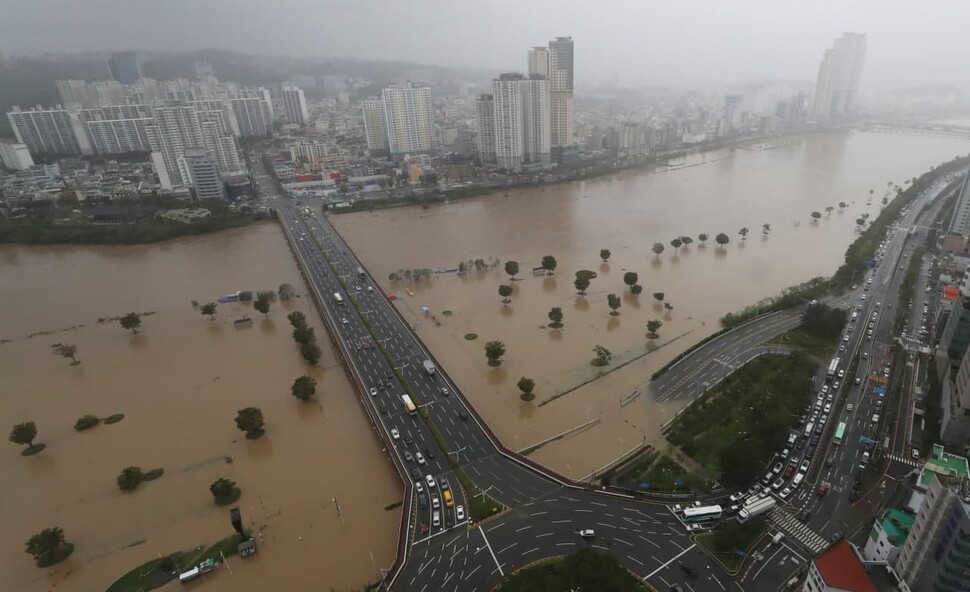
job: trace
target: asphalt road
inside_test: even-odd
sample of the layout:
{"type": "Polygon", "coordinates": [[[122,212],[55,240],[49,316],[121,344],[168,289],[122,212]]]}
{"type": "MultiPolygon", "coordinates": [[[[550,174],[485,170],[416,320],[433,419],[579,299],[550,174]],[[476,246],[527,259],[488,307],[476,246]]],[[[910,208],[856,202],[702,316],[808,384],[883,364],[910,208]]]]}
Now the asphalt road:
{"type": "MultiPolygon", "coordinates": [[[[285,199],[269,200],[275,210],[311,287],[321,304],[324,320],[360,389],[359,397],[409,491],[406,502],[408,560],[393,580],[394,590],[489,590],[507,573],[542,558],[569,553],[586,544],[611,552],[620,562],[660,589],[679,582],[689,590],[775,589],[803,565],[830,532],[851,526],[862,517],[845,499],[845,484],[862,453],[859,436],[865,433],[874,401],[869,376],[887,360],[893,314],[872,317],[892,304],[903,273],[896,273],[906,238],[923,240],[906,232],[920,206],[912,206],[878,268],[873,270],[870,290],[860,287],[838,302],[845,306],[863,306],[846,345],[846,359],[856,352],[867,352],[859,367],[860,386],[849,376],[835,398],[836,410],[843,395],[855,408],[844,415],[849,425],[845,442],[835,451],[836,463],[818,472],[817,479],[781,500],[785,505],[772,512],[772,522],[789,537],[782,543],[759,550],[735,579],[726,577],[693,545],[679,517],[664,505],[578,488],[524,464],[505,453],[491,437],[444,372],[426,373],[421,362],[433,358],[333,228],[312,206],[285,199]],[[456,514],[458,506],[468,507],[468,501],[445,455],[450,453],[476,485],[510,509],[472,528],[456,514]],[[407,412],[402,401],[406,384],[416,404],[427,412],[427,420],[407,412]],[[454,506],[445,508],[440,496],[443,478],[450,482],[454,506]],[[814,496],[815,485],[823,479],[834,482],[829,496],[814,496]],[[791,515],[802,507],[814,513],[805,526],[791,515]],[[679,563],[687,562],[699,572],[697,579],[686,576],[679,563]],[[593,539],[582,539],[577,532],[590,527],[597,533],[593,539]],[[872,342],[866,338],[869,321],[878,321],[872,342]],[[434,524],[433,497],[439,497],[439,524],[434,524]],[[430,496],[428,507],[420,506],[420,495],[430,496]],[[443,449],[432,434],[432,426],[440,435],[443,449]],[[378,341],[391,361],[377,347],[378,341]]],[[[757,345],[797,324],[800,311],[786,311],[748,324],[702,346],[650,386],[655,398],[666,400],[695,397],[760,350],[757,345]]],[[[807,446],[790,457],[819,467],[829,453],[823,445],[814,455],[807,454],[807,446]]]]}

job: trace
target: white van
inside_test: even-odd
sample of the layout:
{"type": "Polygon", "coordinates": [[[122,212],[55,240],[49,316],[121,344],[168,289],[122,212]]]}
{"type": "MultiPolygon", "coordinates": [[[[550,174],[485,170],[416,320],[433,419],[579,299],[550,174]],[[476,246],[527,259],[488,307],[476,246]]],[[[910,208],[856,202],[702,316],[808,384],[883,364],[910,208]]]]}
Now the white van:
{"type": "Polygon", "coordinates": [[[804,478],[805,474],[800,472],[795,475],[795,476],[791,484],[792,488],[796,488],[800,485],[804,478]]]}

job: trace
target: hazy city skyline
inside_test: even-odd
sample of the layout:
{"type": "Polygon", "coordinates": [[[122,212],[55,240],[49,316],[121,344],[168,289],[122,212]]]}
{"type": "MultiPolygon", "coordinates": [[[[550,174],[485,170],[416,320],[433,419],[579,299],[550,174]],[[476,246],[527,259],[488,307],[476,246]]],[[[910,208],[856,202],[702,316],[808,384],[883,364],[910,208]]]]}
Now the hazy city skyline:
{"type": "Polygon", "coordinates": [[[868,40],[868,55],[862,89],[864,93],[928,83],[947,83],[970,89],[970,74],[961,63],[970,45],[960,26],[970,18],[970,6],[938,3],[930,9],[910,3],[866,1],[847,3],[825,0],[802,6],[755,0],[650,4],[623,0],[605,6],[572,0],[519,3],[504,0],[483,4],[445,3],[421,0],[402,5],[371,0],[311,2],[304,0],[282,0],[273,4],[222,0],[200,4],[177,0],[160,4],[123,2],[119,0],[95,0],[80,11],[64,0],[6,6],[0,29],[0,50],[8,52],[76,51],[133,49],[183,51],[214,47],[259,54],[407,61],[431,65],[478,67],[496,71],[527,71],[527,48],[558,36],[570,35],[583,50],[576,63],[577,80],[605,82],[614,77],[624,84],[676,85],[774,78],[815,80],[823,51],[843,32],[864,33],[868,40]]]}

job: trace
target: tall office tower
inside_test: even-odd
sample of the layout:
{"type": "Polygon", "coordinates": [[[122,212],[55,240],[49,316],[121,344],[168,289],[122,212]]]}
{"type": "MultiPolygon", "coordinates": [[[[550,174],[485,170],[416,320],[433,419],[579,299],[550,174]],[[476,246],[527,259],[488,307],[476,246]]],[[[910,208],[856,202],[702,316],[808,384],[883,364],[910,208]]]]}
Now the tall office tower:
{"type": "Polygon", "coordinates": [[[558,37],[549,42],[548,61],[548,73],[550,96],[550,111],[551,129],[550,140],[553,147],[569,146],[573,143],[574,127],[573,93],[574,87],[574,46],[571,37],[558,37]]]}
{"type": "Polygon", "coordinates": [[[494,113],[495,155],[497,164],[501,169],[519,170],[524,160],[524,112],[522,86],[523,76],[517,73],[504,73],[492,82],[494,113]]]}
{"type": "Polygon", "coordinates": [[[58,105],[49,109],[42,109],[38,106],[34,110],[22,111],[19,106],[14,106],[7,115],[19,143],[24,144],[32,154],[42,153],[68,155],[91,154],[92,150],[86,136],[78,111],[70,111],[58,105]]]}
{"type": "Polygon", "coordinates": [[[388,137],[388,148],[391,155],[396,158],[409,154],[427,153],[435,149],[435,142],[432,93],[430,87],[420,86],[408,82],[402,85],[392,85],[383,89],[382,96],[384,119],[388,137]]]}
{"type": "Polygon", "coordinates": [[[836,40],[831,48],[826,50],[820,65],[816,86],[812,114],[816,123],[822,124],[835,122],[846,117],[855,108],[866,52],[866,38],[864,34],[844,33],[842,37],[836,40]]]}
{"type": "Polygon", "coordinates": [[[0,141],[0,162],[9,169],[14,170],[25,170],[35,165],[34,162],[26,145],[19,143],[13,143],[0,141]]]}
{"type": "Polygon", "coordinates": [[[476,101],[477,119],[477,142],[480,160],[484,163],[496,163],[495,112],[495,103],[493,94],[481,94],[476,101]]]}
{"type": "Polygon", "coordinates": [[[303,89],[298,87],[287,87],[282,88],[280,92],[280,100],[284,118],[285,121],[292,124],[305,125],[309,122],[309,116],[306,99],[303,89]]]}
{"type": "Polygon", "coordinates": [[[388,137],[387,127],[384,118],[383,100],[374,97],[366,99],[362,100],[362,113],[364,122],[365,134],[368,150],[371,156],[385,156],[389,154],[388,137]]]}
{"type": "Polygon", "coordinates": [[[240,137],[247,137],[268,136],[272,130],[272,110],[268,99],[250,97],[252,98],[234,98],[230,100],[236,123],[236,128],[240,137]]]}
{"type": "Polygon", "coordinates": [[[200,61],[196,61],[194,64],[195,78],[200,81],[205,81],[210,78],[215,79],[213,67],[210,62],[200,61]]]}
{"type": "Polygon", "coordinates": [[[137,82],[141,77],[140,65],[136,53],[133,51],[113,52],[108,60],[108,67],[111,75],[114,80],[119,82],[128,84],[137,82]]]}
{"type": "Polygon", "coordinates": [[[942,472],[935,469],[929,471],[925,468],[916,485],[925,490],[916,518],[896,561],[895,571],[913,592],[948,591],[970,590],[970,573],[967,569],[967,554],[970,547],[970,484],[968,480],[967,459],[945,453],[942,446],[936,445],[931,456],[926,462],[942,468],[942,472]]]}
{"type": "Polygon", "coordinates": [[[523,157],[525,162],[532,163],[541,163],[548,167],[550,160],[550,113],[548,83],[544,75],[534,74],[527,79],[523,79],[520,83],[522,94],[523,128],[523,157]]]}
{"type": "Polygon", "coordinates": [[[548,48],[539,46],[540,47],[533,47],[528,50],[528,75],[538,74],[549,77],[549,64],[550,54],[548,48]]]}
{"type": "Polygon", "coordinates": [[[725,135],[740,129],[742,120],[742,111],[743,95],[726,95],[724,105],[721,123],[720,135],[725,135]]]}
{"type": "Polygon", "coordinates": [[[211,155],[206,149],[198,147],[192,147],[185,150],[179,161],[182,175],[193,188],[197,199],[226,199],[225,187],[219,175],[219,170],[211,155]]]}

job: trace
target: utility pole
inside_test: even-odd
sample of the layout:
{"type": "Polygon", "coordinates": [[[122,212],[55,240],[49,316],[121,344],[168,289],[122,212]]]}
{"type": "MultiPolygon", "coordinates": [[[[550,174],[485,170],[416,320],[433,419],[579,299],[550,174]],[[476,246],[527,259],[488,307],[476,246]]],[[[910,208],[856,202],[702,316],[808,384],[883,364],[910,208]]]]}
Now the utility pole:
{"type": "Polygon", "coordinates": [[[343,524],[345,524],[341,509],[337,500],[335,496],[334,498],[333,496],[332,501],[335,505],[338,516],[343,524]]]}

